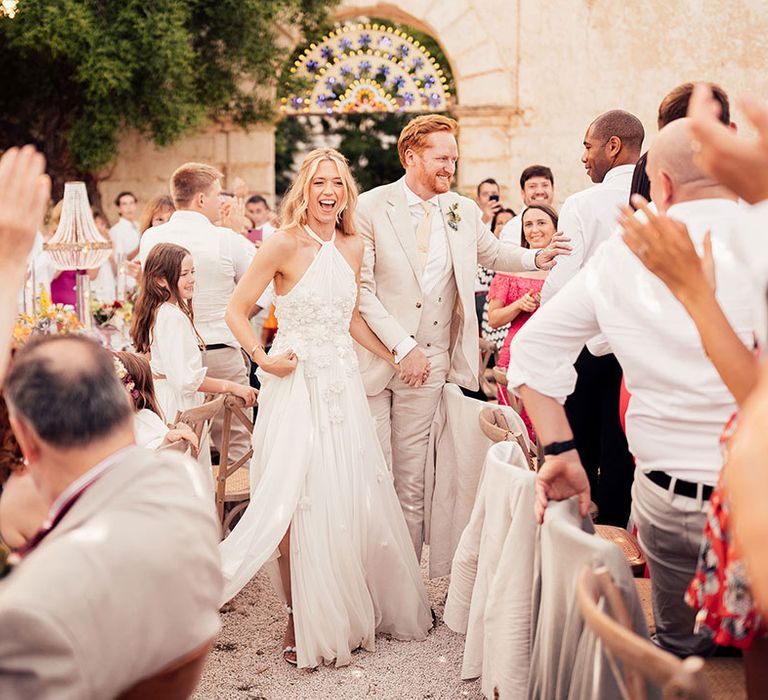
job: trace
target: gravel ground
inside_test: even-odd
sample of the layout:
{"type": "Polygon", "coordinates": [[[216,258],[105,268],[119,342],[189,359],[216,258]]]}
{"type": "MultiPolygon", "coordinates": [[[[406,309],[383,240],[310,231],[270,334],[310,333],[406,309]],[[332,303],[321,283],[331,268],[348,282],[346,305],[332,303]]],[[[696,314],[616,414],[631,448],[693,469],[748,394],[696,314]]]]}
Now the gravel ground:
{"type": "Polygon", "coordinates": [[[217,639],[196,694],[197,699],[301,700],[352,699],[374,697],[381,700],[415,700],[482,699],[478,681],[461,681],[460,674],[464,637],[451,631],[441,620],[448,584],[447,577],[427,582],[428,596],[438,615],[438,625],[424,642],[402,642],[379,636],[375,653],[360,651],[354,655],[352,664],[344,668],[322,667],[314,671],[294,669],[282,659],[280,652],[287,619],[280,600],[273,591],[266,575],[260,573],[222,612],[223,628],[217,639]]]}

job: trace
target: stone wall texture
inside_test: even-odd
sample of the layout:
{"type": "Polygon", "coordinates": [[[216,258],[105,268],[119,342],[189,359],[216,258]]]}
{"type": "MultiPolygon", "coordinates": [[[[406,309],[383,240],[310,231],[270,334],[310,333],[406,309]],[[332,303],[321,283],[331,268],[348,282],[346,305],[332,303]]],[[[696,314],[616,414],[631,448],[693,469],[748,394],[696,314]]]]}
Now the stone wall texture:
{"type": "MultiPolygon", "coordinates": [[[[443,48],[456,80],[457,102],[455,112],[460,121],[458,189],[469,195],[484,177],[494,177],[505,187],[505,201],[516,208],[520,205],[518,181],[522,168],[537,161],[554,169],[558,205],[569,194],[591,184],[580,163],[581,144],[587,125],[601,112],[619,107],[634,113],[645,123],[648,146],[656,131],[656,110],[663,95],[677,84],[694,79],[720,83],[732,97],[747,92],[768,98],[768,1],[764,0],[631,0],[551,0],[545,3],[534,0],[393,0],[389,2],[342,0],[336,14],[339,20],[376,16],[402,22],[433,35],[443,48]]],[[[166,191],[168,178],[175,167],[187,160],[204,160],[223,169],[226,184],[239,174],[253,190],[271,196],[274,190],[272,126],[255,128],[246,133],[212,128],[163,150],[130,133],[121,142],[119,158],[101,188],[108,214],[114,217],[111,201],[118,190],[133,189],[141,201],[166,191]]],[[[739,110],[734,110],[734,121],[740,122],[739,110]]]]}

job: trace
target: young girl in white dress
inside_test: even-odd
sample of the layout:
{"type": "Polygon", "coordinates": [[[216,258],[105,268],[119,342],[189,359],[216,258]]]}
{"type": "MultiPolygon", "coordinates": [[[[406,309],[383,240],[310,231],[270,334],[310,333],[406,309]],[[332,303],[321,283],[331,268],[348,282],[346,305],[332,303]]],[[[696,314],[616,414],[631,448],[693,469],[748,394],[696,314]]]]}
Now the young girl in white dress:
{"type": "MultiPolygon", "coordinates": [[[[202,362],[201,348],[203,343],[195,327],[191,301],[194,293],[195,279],[192,255],[183,247],[163,242],[153,247],[145,261],[140,292],[136,302],[131,332],[134,347],[138,353],[149,354],[157,403],[166,420],[173,422],[179,412],[202,405],[205,393],[230,393],[242,398],[248,407],[255,405],[256,395],[252,388],[231,381],[209,377],[202,362]]],[[[200,445],[200,463],[210,465],[208,445],[200,445]]]]}
{"type": "Polygon", "coordinates": [[[364,322],[358,308],[358,284],[364,249],[362,239],[354,234],[355,185],[344,156],[332,149],[316,149],[307,156],[283,205],[284,226],[265,241],[233,294],[225,317],[236,338],[260,367],[260,407],[254,430],[250,504],[221,548],[226,600],[235,595],[278,550],[280,579],[289,614],[283,653],[287,663],[310,668],[322,663],[348,664],[356,647],[373,651],[376,633],[386,633],[398,639],[424,639],[433,623],[419,567],[393,483],[375,429],[358,368],[353,340],[391,363],[394,357],[364,322]],[[270,282],[274,282],[278,332],[268,356],[248,320],[249,311],[270,282]]]}

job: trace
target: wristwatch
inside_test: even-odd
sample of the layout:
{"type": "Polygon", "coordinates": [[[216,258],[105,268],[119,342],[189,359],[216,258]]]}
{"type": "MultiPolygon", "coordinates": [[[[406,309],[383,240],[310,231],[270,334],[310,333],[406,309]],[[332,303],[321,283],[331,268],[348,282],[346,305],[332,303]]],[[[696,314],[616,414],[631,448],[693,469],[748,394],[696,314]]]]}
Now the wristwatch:
{"type": "Polygon", "coordinates": [[[576,449],[576,442],[573,439],[565,441],[549,443],[543,447],[543,454],[554,456],[571,450],[576,449]]]}

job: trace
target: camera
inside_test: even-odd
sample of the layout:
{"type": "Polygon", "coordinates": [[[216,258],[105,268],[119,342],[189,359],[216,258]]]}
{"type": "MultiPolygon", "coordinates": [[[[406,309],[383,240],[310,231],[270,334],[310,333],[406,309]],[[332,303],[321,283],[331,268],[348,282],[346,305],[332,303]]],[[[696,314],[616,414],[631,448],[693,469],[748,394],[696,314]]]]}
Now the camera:
{"type": "Polygon", "coordinates": [[[497,194],[493,194],[489,196],[489,201],[494,201],[498,202],[500,200],[500,196],[497,194]]]}

